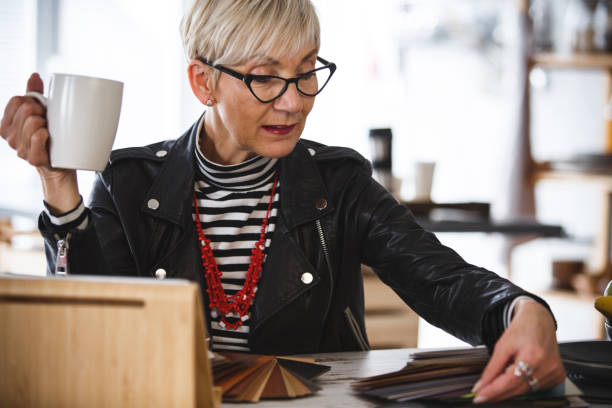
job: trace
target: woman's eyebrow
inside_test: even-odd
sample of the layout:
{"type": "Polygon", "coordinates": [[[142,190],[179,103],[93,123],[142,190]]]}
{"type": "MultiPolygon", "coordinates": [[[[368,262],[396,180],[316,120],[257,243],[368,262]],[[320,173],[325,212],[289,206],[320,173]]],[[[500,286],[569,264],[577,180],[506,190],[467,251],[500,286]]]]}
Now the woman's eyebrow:
{"type": "Polygon", "coordinates": [[[257,66],[266,65],[274,65],[272,66],[278,65],[281,63],[280,62],[271,57],[265,56],[266,57],[262,57],[258,62],[257,60],[257,66]]]}
{"type": "Polygon", "coordinates": [[[302,59],[302,62],[304,62],[310,59],[317,54],[317,51],[318,50],[314,49],[302,59]]]}
{"type": "MultiPolygon", "coordinates": [[[[254,67],[263,66],[265,65],[276,66],[280,65],[280,62],[273,58],[268,56],[262,56],[258,58],[256,63],[255,63],[254,67]]],[[[314,49],[306,55],[301,61],[301,63],[305,62],[310,59],[317,54],[317,51],[318,50],[314,49]]]]}

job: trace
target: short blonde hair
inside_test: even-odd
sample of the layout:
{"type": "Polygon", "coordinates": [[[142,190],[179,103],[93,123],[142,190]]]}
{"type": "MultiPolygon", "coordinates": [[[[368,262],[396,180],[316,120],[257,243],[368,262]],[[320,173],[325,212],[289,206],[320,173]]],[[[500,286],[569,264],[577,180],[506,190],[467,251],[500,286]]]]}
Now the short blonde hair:
{"type": "Polygon", "coordinates": [[[195,0],[191,8],[181,22],[181,32],[186,55],[189,60],[203,58],[214,64],[240,65],[254,58],[263,57],[277,58],[281,56],[293,56],[306,47],[314,47],[317,52],[320,47],[320,28],[315,9],[310,0],[195,0]]]}

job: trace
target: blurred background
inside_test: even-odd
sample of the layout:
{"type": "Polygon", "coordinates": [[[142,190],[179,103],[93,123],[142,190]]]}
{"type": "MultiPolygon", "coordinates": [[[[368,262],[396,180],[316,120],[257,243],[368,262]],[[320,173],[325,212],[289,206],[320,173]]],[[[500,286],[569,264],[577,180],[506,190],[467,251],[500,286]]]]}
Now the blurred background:
{"type": "MultiPolygon", "coordinates": [[[[612,29],[610,1],[568,0],[389,0],[380,3],[363,0],[314,0],[322,24],[321,56],[336,63],[339,69],[323,93],[319,95],[303,137],[331,145],[349,146],[376,163],[372,129],[387,129],[393,140],[384,167],[393,177],[385,181],[397,197],[419,213],[423,223],[470,262],[492,270],[545,297],[557,313],[560,340],[601,338],[602,322],[591,302],[610,276],[610,193],[612,178],[608,132],[612,29]],[[434,163],[429,195],[418,195],[417,179],[423,163],[434,163]]],[[[0,0],[0,107],[4,107],[12,95],[23,94],[29,73],[38,71],[46,82],[52,72],[66,72],[116,79],[126,84],[115,148],[141,145],[180,136],[204,111],[189,89],[178,24],[190,1],[134,0],[0,0]]],[[[20,160],[4,141],[0,146],[0,272],[45,274],[41,242],[35,230],[42,199],[37,172],[20,160]]],[[[365,269],[369,336],[374,347],[429,346],[452,345],[458,342],[419,320],[401,304],[389,300],[385,288],[365,269]]],[[[82,196],[87,197],[94,175],[90,172],[78,172],[82,196]]]]}

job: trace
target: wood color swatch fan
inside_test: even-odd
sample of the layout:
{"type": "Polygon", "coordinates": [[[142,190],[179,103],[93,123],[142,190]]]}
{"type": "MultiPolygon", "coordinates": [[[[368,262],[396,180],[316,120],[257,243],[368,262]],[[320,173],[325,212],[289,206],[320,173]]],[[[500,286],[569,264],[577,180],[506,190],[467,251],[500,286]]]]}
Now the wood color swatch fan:
{"type": "Polygon", "coordinates": [[[224,401],[241,402],[256,402],[262,399],[277,399],[301,397],[311,395],[321,388],[310,381],[329,370],[329,366],[317,364],[311,359],[279,357],[264,355],[222,352],[211,358],[214,381],[215,385],[221,387],[224,401]]]}
{"type": "Polygon", "coordinates": [[[46,406],[79,407],[214,407],[220,406],[221,392],[213,384],[206,343],[206,333],[198,284],[177,280],[158,281],[150,279],[86,277],[48,278],[0,277],[0,407],[37,407],[46,406]]]}

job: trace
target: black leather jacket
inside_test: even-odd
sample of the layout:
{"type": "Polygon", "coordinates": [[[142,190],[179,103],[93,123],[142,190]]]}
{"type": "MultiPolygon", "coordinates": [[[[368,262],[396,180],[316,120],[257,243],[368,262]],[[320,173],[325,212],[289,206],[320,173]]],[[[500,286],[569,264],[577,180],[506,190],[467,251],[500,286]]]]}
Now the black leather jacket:
{"type": "MultiPolygon", "coordinates": [[[[251,312],[250,346],[253,352],[282,354],[365,349],[369,347],[364,325],[364,306],[361,264],[369,265],[411,308],[431,323],[472,344],[493,344],[502,332],[501,309],[513,298],[526,292],[491,272],[467,263],[451,249],[442,245],[433,234],[422,229],[407,208],[399,203],[372,178],[370,163],[353,150],[300,140],[290,155],[280,160],[281,210],[251,312]],[[302,275],[308,271],[314,278],[311,282],[302,282],[302,275]]],[[[196,232],[192,220],[192,197],[194,185],[194,148],[197,138],[197,123],[180,138],[147,146],[114,151],[105,171],[97,175],[88,207],[90,222],[86,230],[70,230],[68,261],[70,273],[154,277],[156,269],[165,269],[168,278],[184,278],[205,285],[196,232]]],[[[68,232],[53,228],[45,214],[40,217],[39,227],[45,239],[49,270],[55,270],[57,239],[68,232]]],[[[209,303],[203,290],[204,304],[209,303]]]]}

